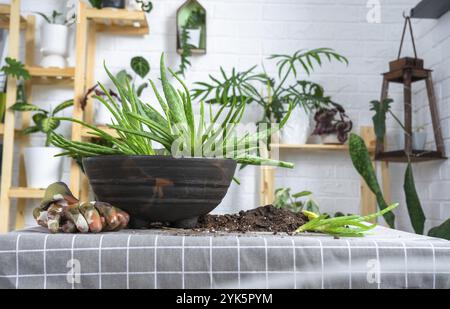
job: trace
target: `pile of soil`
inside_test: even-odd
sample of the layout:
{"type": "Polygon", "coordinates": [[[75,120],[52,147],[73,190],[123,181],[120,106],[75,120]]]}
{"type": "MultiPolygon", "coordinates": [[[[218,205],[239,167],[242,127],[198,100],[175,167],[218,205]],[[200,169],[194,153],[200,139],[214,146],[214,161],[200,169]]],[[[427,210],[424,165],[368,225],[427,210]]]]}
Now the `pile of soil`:
{"type": "Polygon", "coordinates": [[[242,211],[237,214],[215,215],[207,215],[200,217],[197,227],[193,230],[206,230],[212,232],[220,231],[231,232],[247,232],[251,231],[264,232],[271,232],[275,233],[279,232],[292,233],[299,227],[305,224],[308,220],[306,216],[300,213],[294,213],[289,210],[276,208],[272,205],[268,205],[247,211],[242,211]]]}

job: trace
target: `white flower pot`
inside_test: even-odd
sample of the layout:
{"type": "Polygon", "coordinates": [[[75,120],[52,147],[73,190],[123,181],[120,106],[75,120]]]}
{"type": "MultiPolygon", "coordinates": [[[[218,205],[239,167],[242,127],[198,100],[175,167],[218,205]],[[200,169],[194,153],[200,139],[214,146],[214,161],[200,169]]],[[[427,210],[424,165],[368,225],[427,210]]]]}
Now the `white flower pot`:
{"type": "MultiPolygon", "coordinates": [[[[426,132],[413,132],[412,135],[412,146],[413,150],[423,150],[425,149],[427,134],[426,132]]],[[[400,149],[404,149],[405,145],[405,138],[404,133],[399,133],[397,136],[398,141],[398,145],[400,149]]]]}
{"type": "Polygon", "coordinates": [[[27,183],[28,187],[37,188],[46,188],[53,183],[61,180],[62,172],[62,167],[63,157],[53,157],[61,152],[61,149],[52,147],[28,147],[24,149],[24,156],[26,173],[27,183]]]}
{"type": "Polygon", "coordinates": [[[106,107],[102,104],[98,102],[97,102],[96,106],[94,119],[94,123],[98,125],[103,125],[112,124],[113,115],[111,113],[108,109],[107,107],[106,107]]]}
{"type": "Polygon", "coordinates": [[[336,134],[325,134],[320,136],[323,144],[342,144],[339,140],[336,134]]]}
{"type": "Polygon", "coordinates": [[[201,28],[197,29],[187,29],[187,32],[189,36],[189,38],[187,41],[188,44],[194,46],[195,48],[199,48],[200,46],[201,32],[201,28]]]}
{"type": "Polygon", "coordinates": [[[412,138],[412,145],[414,150],[424,150],[425,148],[427,136],[427,133],[425,132],[414,132],[412,138]]]}
{"type": "Polygon", "coordinates": [[[51,67],[66,68],[66,59],[68,51],[68,46],[69,28],[64,25],[44,23],[41,29],[41,53],[43,54],[43,58],[41,61],[41,67],[51,67]]]}
{"type": "Polygon", "coordinates": [[[281,131],[281,137],[280,142],[283,144],[306,144],[307,140],[310,135],[310,120],[309,116],[304,109],[300,107],[296,107],[292,112],[287,122],[281,131]]]}

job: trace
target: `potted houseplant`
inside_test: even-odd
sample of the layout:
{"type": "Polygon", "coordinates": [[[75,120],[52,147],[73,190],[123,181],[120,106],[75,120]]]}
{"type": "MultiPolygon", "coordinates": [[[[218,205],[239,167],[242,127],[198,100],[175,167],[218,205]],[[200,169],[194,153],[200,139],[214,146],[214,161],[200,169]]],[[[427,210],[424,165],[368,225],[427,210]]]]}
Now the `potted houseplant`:
{"type": "Polygon", "coordinates": [[[282,143],[304,144],[309,134],[309,112],[320,107],[329,106],[332,102],[330,97],[324,95],[324,90],[319,84],[305,80],[298,80],[301,69],[308,75],[312,73],[316,65],[322,65],[322,58],[332,59],[347,64],[347,59],[329,48],[319,48],[306,51],[300,50],[291,55],[273,55],[268,59],[277,61],[278,78],[268,75],[264,70],[260,73],[255,73],[255,66],[245,71],[239,72],[233,68],[230,75],[221,68],[221,77],[211,77],[211,82],[196,82],[197,87],[193,92],[194,98],[199,99],[211,104],[229,105],[235,100],[249,104],[258,104],[264,112],[259,123],[271,124],[280,122],[286,114],[287,108],[292,103],[296,108],[295,112],[282,129],[281,133],[282,143]],[[297,80],[291,84],[287,83],[292,79],[297,80]]]}
{"type": "Polygon", "coordinates": [[[127,3],[127,9],[132,10],[141,10],[147,13],[149,13],[151,12],[153,8],[153,4],[151,1],[147,0],[128,0],[127,3]]]}
{"type": "Polygon", "coordinates": [[[343,144],[348,140],[348,135],[351,131],[353,126],[352,122],[345,112],[344,108],[340,105],[336,103],[331,103],[332,107],[327,107],[321,108],[315,113],[314,118],[316,123],[315,128],[313,134],[321,137],[323,144],[343,144]]]}
{"type": "MultiPolygon", "coordinates": [[[[121,108],[117,99],[111,96],[106,88],[100,84],[100,88],[106,95],[106,99],[99,96],[95,97],[110,110],[114,118],[114,124],[107,127],[116,130],[118,137],[79,120],[64,117],[55,119],[76,122],[86,127],[96,136],[106,141],[101,145],[88,142],[79,142],[71,141],[53,131],[51,140],[52,144],[64,150],[64,154],[81,161],[94,193],[98,199],[115,205],[131,214],[131,227],[140,227],[151,221],[170,222],[177,226],[191,226],[195,224],[198,217],[211,211],[219,204],[226,193],[234,174],[236,164],[273,165],[284,167],[293,167],[290,163],[261,158],[255,153],[258,148],[256,140],[269,136],[273,131],[268,129],[258,134],[249,134],[239,137],[234,134],[244,111],[245,105],[233,104],[224,121],[218,121],[223,109],[216,115],[205,115],[205,109],[202,102],[200,118],[195,120],[192,104],[191,94],[181,79],[171,71],[172,76],[183,86],[183,91],[178,91],[169,83],[163,56],[161,56],[161,80],[164,96],[158,92],[154,83],[151,84],[163,112],[158,112],[155,108],[139,99],[135,90],[129,81],[124,85],[106,69],[120,98],[121,108]],[[153,147],[152,142],[158,143],[161,148],[153,147]],[[207,123],[207,119],[211,119],[211,123],[207,123]]],[[[281,125],[287,120],[288,112],[281,125]]]]}
{"type": "Polygon", "coordinates": [[[181,51],[180,53],[181,57],[181,60],[179,68],[178,73],[184,75],[185,71],[191,64],[189,59],[192,55],[192,49],[200,49],[202,32],[206,23],[206,15],[205,11],[200,8],[196,8],[190,12],[189,16],[183,25],[181,26],[179,39],[181,51]]]}
{"type": "Polygon", "coordinates": [[[69,26],[75,22],[76,18],[74,15],[69,18],[64,18],[62,13],[54,10],[49,16],[43,13],[37,12],[45,21],[41,29],[41,52],[43,57],[40,63],[42,67],[47,67],[66,68],[66,59],[68,52],[68,48],[69,26]]]}
{"type": "Polygon", "coordinates": [[[54,118],[58,113],[73,105],[73,100],[69,100],[61,103],[51,111],[47,111],[35,105],[19,100],[10,109],[21,112],[34,112],[32,119],[33,125],[22,130],[22,134],[44,133],[46,136],[45,146],[39,147],[26,147],[24,151],[25,168],[28,187],[37,188],[45,188],[51,184],[61,180],[62,168],[62,157],[54,157],[61,152],[59,148],[51,147],[51,140],[52,132],[59,127],[60,121],[54,118]]]}

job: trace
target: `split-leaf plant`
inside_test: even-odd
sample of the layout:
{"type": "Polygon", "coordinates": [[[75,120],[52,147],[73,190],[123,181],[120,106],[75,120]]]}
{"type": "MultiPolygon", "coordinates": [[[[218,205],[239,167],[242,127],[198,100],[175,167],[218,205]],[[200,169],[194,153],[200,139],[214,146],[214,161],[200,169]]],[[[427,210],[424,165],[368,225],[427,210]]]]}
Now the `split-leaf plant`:
{"type": "MultiPolygon", "coordinates": [[[[182,86],[182,90],[176,88],[169,82],[163,54],[161,60],[161,80],[163,95],[158,91],[154,82],[149,80],[162,110],[162,114],[149,104],[143,102],[138,96],[134,85],[128,79],[125,86],[105,67],[106,72],[116,88],[120,101],[109,94],[103,84],[99,84],[106,97],[95,96],[113,115],[113,124],[107,126],[116,131],[117,137],[88,123],[75,119],[62,117],[54,119],[62,121],[70,121],[78,123],[89,129],[92,135],[96,136],[106,141],[106,145],[100,145],[88,142],[71,141],[56,133],[52,134],[51,142],[65,151],[59,155],[67,155],[79,160],[84,157],[107,155],[166,155],[192,157],[223,157],[235,160],[238,164],[259,165],[271,165],[292,168],[293,164],[286,162],[278,161],[262,158],[255,154],[257,140],[265,138],[273,133],[272,129],[237,136],[235,130],[241,119],[245,109],[245,104],[239,104],[235,100],[223,121],[219,121],[223,108],[214,116],[210,110],[209,120],[203,103],[201,104],[199,118],[194,117],[191,94],[185,84],[178,75],[169,69],[172,76],[182,86]],[[151,142],[156,142],[160,148],[156,148],[151,142]]],[[[290,110],[280,125],[284,125],[290,114],[290,110]]]]}
{"type": "Polygon", "coordinates": [[[296,106],[301,106],[308,111],[316,110],[324,106],[328,106],[333,102],[329,96],[325,96],[323,86],[310,81],[299,79],[302,72],[309,76],[318,66],[322,66],[325,57],[329,62],[334,60],[348,65],[348,59],[329,48],[320,48],[309,50],[300,50],[291,55],[274,54],[267,59],[276,61],[278,74],[277,78],[269,75],[263,67],[262,72],[256,72],[257,65],[245,71],[237,71],[234,67],[229,75],[220,67],[221,77],[210,76],[210,82],[195,82],[197,88],[193,90],[193,98],[203,100],[212,104],[225,104],[229,106],[235,101],[261,105],[264,111],[262,123],[281,122],[287,111],[287,107],[291,101],[296,106]]]}
{"type": "Polygon", "coordinates": [[[280,188],[275,191],[275,197],[274,201],[273,206],[280,209],[287,209],[295,213],[301,212],[301,211],[305,210],[316,213],[319,213],[319,208],[315,201],[312,198],[312,192],[308,191],[303,191],[291,194],[291,188],[280,188]]]}

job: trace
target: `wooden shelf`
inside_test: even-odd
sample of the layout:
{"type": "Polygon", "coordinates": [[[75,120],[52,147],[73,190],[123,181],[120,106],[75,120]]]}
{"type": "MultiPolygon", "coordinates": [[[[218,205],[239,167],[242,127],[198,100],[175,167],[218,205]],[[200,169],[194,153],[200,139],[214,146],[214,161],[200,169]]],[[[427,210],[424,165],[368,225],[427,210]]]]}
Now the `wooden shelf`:
{"type": "MultiPolygon", "coordinates": [[[[83,127],[81,130],[81,136],[85,138],[97,138],[97,136],[95,136],[89,133],[90,132],[92,132],[92,130],[88,128],[83,127]]],[[[116,137],[118,136],[116,130],[114,129],[109,128],[106,126],[97,126],[98,129],[100,129],[113,136],[116,137]]]]}
{"type": "MultiPolygon", "coordinates": [[[[0,4],[0,28],[3,29],[8,29],[10,24],[10,13],[11,9],[10,5],[4,4],[0,4]]],[[[22,16],[20,18],[20,29],[25,29],[27,25],[27,23],[26,19],[22,16]]]]}
{"type": "Polygon", "coordinates": [[[4,124],[2,123],[0,123],[0,135],[3,135],[4,133],[4,124]]]}
{"type": "Polygon", "coordinates": [[[86,8],[86,17],[91,20],[96,24],[96,30],[99,32],[105,32],[126,35],[143,35],[149,33],[149,27],[146,14],[142,11],[132,11],[124,9],[104,9],[86,8]]]}
{"type": "Polygon", "coordinates": [[[32,67],[26,67],[32,77],[32,83],[36,85],[67,85],[69,86],[73,84],[75,72],[75,68],[70,67],[61,69],[62,68],[54,68],[32,67]]]}
{"type": "MultiPolygon", "coordinates": [[[[417,150],[413,150],[413,154],[409,157],[411,162],[422,162],[439,160],[443,160],[448,159],[437,151],[417,150]]],[[[408,163],[408,158],[404,150],[398,150],[396,151],[392,151],[380,153],[375,155],[375,160],[380,161],[392,162],[403,163],[408,163]]]]}
{"type": "Polygon", "coordinates": [[[11,187],[9,191],[9,197],[12,198],[24,198],[24,199],[28,198],[33,199],[41,199],[43,198],[45,193],[45,189],[26,188],[24,187],[11,187]]]}
{"type": "Polygon", "coordinates": [[[344,151],[348,150],[348,145],[346,144],[342,145],[326,144],[270,144],[271,148],[286,149],[310,150],[331,150],[344,151]]]}

